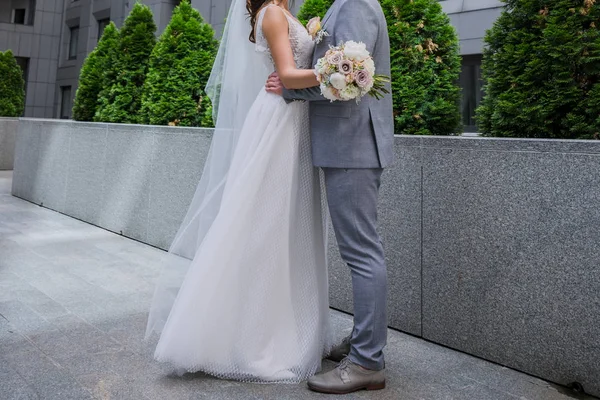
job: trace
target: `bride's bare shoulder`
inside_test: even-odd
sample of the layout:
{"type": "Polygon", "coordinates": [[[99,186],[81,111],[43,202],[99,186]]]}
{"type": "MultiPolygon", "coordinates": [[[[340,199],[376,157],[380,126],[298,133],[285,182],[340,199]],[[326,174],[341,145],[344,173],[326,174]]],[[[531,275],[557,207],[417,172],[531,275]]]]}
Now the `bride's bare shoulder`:
{"type": "Polygon", "coordinates": [[[277,31],[283,28],[287,29],[289,24],[287,16],[285,11],[281,7],[274,5],[270,5],[261,11],[264,15],[262,21],[262,28],[264,32],[273,31],[277,31]]]}

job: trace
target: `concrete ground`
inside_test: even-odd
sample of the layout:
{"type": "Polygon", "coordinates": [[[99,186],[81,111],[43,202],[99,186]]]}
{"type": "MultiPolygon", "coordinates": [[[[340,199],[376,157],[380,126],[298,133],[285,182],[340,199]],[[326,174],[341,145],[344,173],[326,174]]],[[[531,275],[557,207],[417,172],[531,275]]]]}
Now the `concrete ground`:
{"type": "MultiPolygon", "coordinates": [[[[223,381],[199,374],[178,377],[167,367],[152,360],[153,344],[143,342],[147,311],[158,272],[161,251],[10,196],[11,172],[0,172],[0,399],[57,399],[171,400],[182,399],[319,399],[329,397],[309,392],[304,385],[262,385],[223,381]]],[[[329,396],[341,399],[464,400],[560,400],[576,398],[567,391],[536,378],[391,330],[387,352],[388,388],[378,392],[363,392],[345,396],[329,396]]],[[[348,333],[352,322],[348,315],[331,311],[339,338],[348,333]]],[[[326,362],[325,369],[333,368],[333,364],[326,362]]]]}

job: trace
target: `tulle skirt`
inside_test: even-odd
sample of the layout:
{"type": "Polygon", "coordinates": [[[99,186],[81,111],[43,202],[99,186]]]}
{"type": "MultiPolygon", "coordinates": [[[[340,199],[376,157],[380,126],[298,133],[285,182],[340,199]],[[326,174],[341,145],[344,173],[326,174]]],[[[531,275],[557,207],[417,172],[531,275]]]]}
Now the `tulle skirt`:
{"type": "Polygon", "coordinates": [[[319,371],[322,357],[330,348],[326,240],[326,211],[321,174],[312,164],[307,103],[286,104],[284,100],[262,90],[251,108],[241,131],[232,161],[218,214],[201,242],[191,262],[170,254],[167,269],[183,271],[183,282],[177,288],[173,303],[156,304],[152,307],[167,307],[168,317],[162,330],[155,354],[156,360],[171,363],[176,369],[192,372],[202,371],[223,378],[253,382],[299,382],[319,371]]]}

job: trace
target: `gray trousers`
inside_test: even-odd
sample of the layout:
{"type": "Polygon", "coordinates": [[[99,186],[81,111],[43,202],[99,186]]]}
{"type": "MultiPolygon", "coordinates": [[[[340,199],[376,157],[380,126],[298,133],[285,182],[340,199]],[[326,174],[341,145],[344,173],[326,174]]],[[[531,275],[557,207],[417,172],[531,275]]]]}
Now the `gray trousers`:
{"type": "Polygon", "coordinates": [[[351,169],[323,168],[330,213],[341,256],[351,270],[353,289],[354,319],[354,328],[351,340],[350,360],[368,369],[379,370],[385,368],[383,350],[387,340],[387,275],[383,247],[377,229],[377,208],[382,169],[351,169]]]}

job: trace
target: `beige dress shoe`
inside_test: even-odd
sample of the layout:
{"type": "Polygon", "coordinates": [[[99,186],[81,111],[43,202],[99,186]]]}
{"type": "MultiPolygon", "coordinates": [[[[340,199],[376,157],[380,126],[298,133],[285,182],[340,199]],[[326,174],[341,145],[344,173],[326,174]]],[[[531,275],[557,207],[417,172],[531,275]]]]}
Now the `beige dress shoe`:
{"type": "Polygon", "coordinates": [[[339,363],[350,354],[350,346],[351,336],[347,336],[347,337],[343,339],[341,343],[331,349],[331,353],[325,358],[338,363],[339,363]]]}
{"type": "Polygon", "coordinates": [[[362,390],[380,390],[385,388],[385,369],[378,371],[367,370],[345,358],[335,369],[327,373],[315,376],[309,379],[308,384],[309,389],[317,392],[329,394],[346,394],[362,390]]]}

